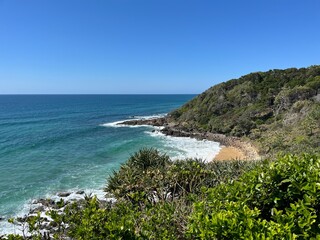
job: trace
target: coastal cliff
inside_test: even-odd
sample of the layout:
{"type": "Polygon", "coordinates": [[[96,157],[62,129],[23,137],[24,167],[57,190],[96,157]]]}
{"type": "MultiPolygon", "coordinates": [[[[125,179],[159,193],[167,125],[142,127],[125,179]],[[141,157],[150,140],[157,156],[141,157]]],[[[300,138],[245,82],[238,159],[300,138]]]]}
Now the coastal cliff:
{"type": "Polygon", "coordinates": [[[169,122],[174,123],[184,129],[189,130],[196,129],[201,132],[209,132],[223,134],[227,136],[239,137],[250,141],[258,148],[261,154],[271,155],[280,151],[285,152],[316,151],[320,146],[320,66],[313,66],[306,68],[291,68],[283,70],[272,70],[265,72],[259,72],[251,73],[242,77],[218,84],[212,87],[183,106],[168,115],[169,122]]]}
{"type": "MultiPolygon", "coordinates": [[[[265,72],[256,72],[215,85],[188,102],[180,108],[170,113],[164,118],[156,119],[128,121],[124,124],[135,125],[145,124],[165,127],[161,130],[164,134],[176,136],[192,137],[217,141],[226,146],[233,146],[245,150],[249,145],[252,149],[257,148],[260,155],[272,156],[279,152],[292,153],[304,151],[309,152],[319,151],[320,145],[320,66],[312,66],[307,68],[291,68],[283,70],[272,70],[265,72]]],[[[257,157],[256,151],[251,151],[249,157],[257,157]]]]}

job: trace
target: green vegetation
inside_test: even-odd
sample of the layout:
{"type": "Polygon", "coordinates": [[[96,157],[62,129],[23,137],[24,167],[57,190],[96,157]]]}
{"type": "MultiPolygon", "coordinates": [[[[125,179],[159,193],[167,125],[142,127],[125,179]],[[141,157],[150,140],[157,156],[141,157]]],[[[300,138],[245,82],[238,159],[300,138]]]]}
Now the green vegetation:
{"type": "Polygon", "coordinates": [[[312,67],[299,69],[293,68],[282,70],[271,70],[267,72],[258,72],[249,74],[237,79],[231,80],[212,87],[183,106],[170,114],[170,121],[178,124],[187,130],[194,129],[204,132],[205,131],[250,139],[259,149],[262,154],[269,155],[274,155],[279,152],[293,153],[306,152],[313,152],[320,148],[320,142],[319,138],[320,130],[320,66],[310,66],[312,67]]]}
{"type": "Polygon", "coordinates": [[[195,203],[195,208],[190,221],[188,232],[190,236],[197,236],[201,239],[318,239],[320,236],[320,219],[319,210],[320,204],[319,200],[320,194],[319,182],[320,172],[320,160],[319,156],[309,155],[298,156],[288,155],[278,159],[277,161],[269,163],[264,163],[255,169],[245,174],[237,181],[231,184],[224,184],[207,191],[207,198],[203,201],[195,203]]]}
{"type": "Polygon", "coordinates": [[[144,149],[131,156],[126,164],[122,165],[119,171],[114,173],[109,179],[106,191],[119,199],[127,200],[137,205],[153,204],[160,201],[172,201],[177,198],[190,194],[201,194],[201,187],[213,187],[222,182],[226,182],[237,177],[243,172],[249,169],[253,164],[246,161],[224,162],[212,162],[207,164],[199,160],[188,159],[184,160],[170,161],[168,156],[162,155],[155,149],[144,149]]]}
{"type": "MultiPolygon", "coordinates": [[[[110,177],[107,189],[118,197],[116,203],[102,203],[94,197],[87,197],[84,202],[78,202],[66,205],[63,214],[58,214],[54,209],[47,213],[53,218],[56,231],[54,235],[54,239],[63,239],[67,237],[74,239],[320,239],[320,185],[320,156],[307,154],[301,155],[286,155],[274,161],[222,161],[205,164],[198,160],[176,161],[170,161],[166,155],[162,155],[153,149],[144,149],[133,155],[121,168],[110,177]]],[[[39,215],[27,220],[31,225],[33,239],[44,239],[39,229],[41,219],[39,215]]],[[[9,239],[22,239],[12,235],[9,239]]]]}

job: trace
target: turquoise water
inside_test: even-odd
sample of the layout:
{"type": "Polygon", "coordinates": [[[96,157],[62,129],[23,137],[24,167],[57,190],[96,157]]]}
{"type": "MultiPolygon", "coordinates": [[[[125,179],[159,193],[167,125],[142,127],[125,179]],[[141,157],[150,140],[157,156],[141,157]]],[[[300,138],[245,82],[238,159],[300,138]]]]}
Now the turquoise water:
{"type": "MultiPolygon", "coordinates": [[[[53,196],[57,193],[63,191],[86,190],[94,193],[98,190],[101,194],[109,174],[127,160],[131,154],[143,147],[155,147],[173,157],[193,157],[206,158],[209,153],[209,159],[214,151],[218,151],[219,147],[217,143],[198,141],[194,139],[168,137],[153,131],[153,127],[118,127],[115,122],[129,119],[163,115],[179,107],[195,96],[193,95],[4,95],[0,96],[0,217],[6,218],[24,213],[33,199],[53,196]]],[[[2,229],[0,221],[0,234],[2,229]]]]}
{"type": "Polygon", "coordinates": [[[191,99],[194,95],[1,95],[0,100],[0,216],[10,216],[22,210],[25,203],[33,199],[56,193],[60,191],[76,189],[102,189],[106,182],[106,177],[133,153],[142,147],[162,147],[161,139],[145,133],[151,130],[147,127],[137,128],[119,128],[102,126],[103,124],[132,118],[134,116],[144,116],[164,114],[180,106],[191,99]]]}

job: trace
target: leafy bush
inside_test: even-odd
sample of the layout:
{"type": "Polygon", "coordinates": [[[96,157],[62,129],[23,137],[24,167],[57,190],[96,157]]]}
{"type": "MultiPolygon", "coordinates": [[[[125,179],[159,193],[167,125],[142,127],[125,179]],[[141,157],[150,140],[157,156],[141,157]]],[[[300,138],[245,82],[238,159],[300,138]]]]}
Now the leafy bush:
{"type": "Polygon", "coordinates": [[[115,172],[109,178],[108,184],[106,188],[107,192],[112,193],[115,197],[125,199],[142,206],[148,203],[153,204],[160,201],[166,201],[175,199],[188,194],[199,194],[202,187],[213,187],[222,182],[226,182],[236,178],[243,172],[253,166],[252,162],[245,161],[216,161],[206,164],[203,161],[190,159],[173,161],[169,161],[169,156],[160,154],[156,149],[143,149],[138,152],[129,158],[128,162],[122,165],[119,171],[115,172]]]}
{"type": "Polygon", "coordinates": [[[71,204],[64,212],[64,222],[69,225],[67,235],[75,239],[81,239],[85,240],[90,239],[135,239],[135,219],[139,216],[139,212],[128,204],[118,203],[115,207],[103,208],[99,207],[99,201],[94,197],[87,200],[85,208],[78,204],[71,204]]]}
{"type": "Polygon", "coordinates": [[[231,184],[224,184],[208,190],[207,198],[202,201],[195,203],[195,208],[190,219],[188,227],[188,237],[195,239],[303,239],[320,238],[320,232],[319,228],[320,220],[319,212],[320,206],[320,189],[319,185],[320,171],[320,157],[313,155],[304,155],[300,157],[292,155],[287,155],[274,162],[265,162],[251,171],[245,174],[237,181],[231,184]]]}

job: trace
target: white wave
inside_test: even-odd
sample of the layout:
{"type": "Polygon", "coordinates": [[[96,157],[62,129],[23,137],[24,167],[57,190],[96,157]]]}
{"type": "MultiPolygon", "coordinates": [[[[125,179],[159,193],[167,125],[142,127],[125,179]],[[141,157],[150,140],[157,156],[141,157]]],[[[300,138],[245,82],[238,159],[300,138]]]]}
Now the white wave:
{"type": "MultiPolygon", "coordinates": [[[[44,196],[44,199],[49,199],[53,200],[57,202],[58,201],[62,198],[65,201],[70,201],[68,202],[77,201],[83,199],[86,195],[89,196],[96,196],[99,200],[108,201],[114,202],[116,200],[113,198],[106,198],[106,194],[103,190],[99,189],[85,189],[83,194],[77,194],[78,189],[70,189],[72,190],[63,191],[66,192],[71,193],[70,195],[66,197],[62,197],[58,196],[58,193],[53,195],[48,194],[44,196]]],[[[17,234],[21,235],[23,234],[22,227],[13,225],[14,224],[8,223],[7,219],[4,220],[0,221],[0,235],[5,234],[17,234]]],[[[31,210],[32,210],[42,205],[35,202],[40,199],[31,199],[25,203],[22,207],[21,210],[14,215],[13,218],[23,217],[29,214],[31,210]]],[[[44,212],[49,210],[49,208],[45,208],[43,212],[40,213],[41,217],[45,217],[50,220],[50,217],[45,214],[46,213],[44,212]]]]}
{"type": "Polygon", "coordinates": [[[110,200],[105,197],[105,193],[106,194],[103,190],[97,189],[85,189],[83,194],[77,194],[77,190],[73,190],[75,189],[67,191],[64,192],[71,193],[69,196],[65,197],[60,197],[58,194],[54,195],[46,195],[47,200],[48,199],[51,199],[55,201],[59,201],[61,198],[65,201],[71,201],[83,199],[85,195],[90,196],[95,196],[100,200],[110,200]]]}
{"type": "Polygon", "coordinates": [[[130,121],[132,120],[125,120],[123,121],[119,121],[108,123],[101,124],[100,126],[107,127],[120,128],[122,127],[131,128],[148,127],[153,127],[149,125],[129,125],[125,124],[125,122],[130,121]]]}
{"type": "Polygon", "coordinates": [[[107,127],[116,127],[114,128],[123,127],[128,127],[132,128],[143,127],[152,127],[149,125],[126,125],[125,123],[129,121],[140,120],[146,120],[155,119],[163,117],[164,117],[168,114],[154,114],[156,115],[142,116],[134,116],[128,117],[131,119],[126,119],[121,121],[117,121],[108,123],[101,124],[100,126],[107,127]]]}
{"type": "Polygon", "coordinates": [[[201,159],[206,162],[211,162],[221,148],[219,143],[207,140],[198,140],[193,138],[187,137],[180,137],[168,136],[164,134],[159,131],[150,132],[146,131],[144,132],[150,135],[150,136],[155,137],[161,140],[163,147],[162,151],[165,151],[172,159],[177,160],[175,159],[196,158],[201,159]]]}
{"type": "MultiPolygon", "coordinates": [[[[116,121],[114,122],[101,124],[100,126],[107,127],[116,127],[114,128],[123,127],[128,127],[130,126],[123,124],[127,121],[128,121],[130,120],[125,120],[123,121],[116,121]]],[[[135,127],[137,126],[132,126],[135,127]]]]}

